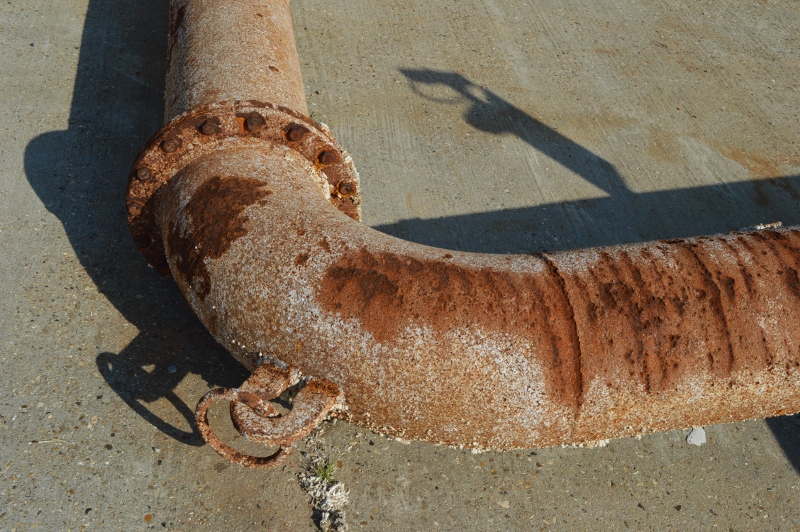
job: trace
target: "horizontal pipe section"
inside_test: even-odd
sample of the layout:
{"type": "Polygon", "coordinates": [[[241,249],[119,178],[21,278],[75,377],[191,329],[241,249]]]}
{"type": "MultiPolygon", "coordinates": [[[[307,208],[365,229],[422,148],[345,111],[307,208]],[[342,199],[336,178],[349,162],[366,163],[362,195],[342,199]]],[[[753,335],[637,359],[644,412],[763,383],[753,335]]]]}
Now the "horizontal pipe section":
{"type": "Polygon", "coordinates": [[[173,275],[190,304],[218,341],[251,370],[264,357],[273,357],[308,374],[332,380],[343,390],[347,409],[341,416],[391,436],[457,445],[500,449],[586,442],[663,430],[800,411],[800,231],[796,228],[545,254],[519,255],[484,255],[443,250],[401,241],[353,221],[319,197],[317,167],[290,151],[246,147],[218,150],[180,170],[154,197],[155,214],[173,275]]]}

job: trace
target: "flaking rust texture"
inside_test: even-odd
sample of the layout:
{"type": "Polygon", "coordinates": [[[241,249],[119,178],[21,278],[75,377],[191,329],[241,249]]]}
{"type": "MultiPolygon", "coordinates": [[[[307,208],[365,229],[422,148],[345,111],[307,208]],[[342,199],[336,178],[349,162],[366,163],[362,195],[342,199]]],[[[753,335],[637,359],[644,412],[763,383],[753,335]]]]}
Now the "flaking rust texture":
{"type": "Polygon", "coordinates": [[[204,184],[193,196],[186,207],[192,224],[191,230],[186,231],[177,225],[177,220],[169,230],[169,239],[168,246],[175,256],[176,268],[184,274],[187,284],[193,286],[201,298],[205,297],[210,289],[211,281],[205,263],[206,259],[220,258],[237,238],[246,235],[244,209],[253,204],[263,204],[263,198],[272,193],[264,182],[251,178],[243,178],[214,176],[204,184]]]}
{"type": "Polygon", "coordinates": [[[346,402],[342,417],[395,437],[482,448],[534,447],[585,442],[690,426],[800,411],[800,296],[798,285],[800,230],[787,229],[547,254],[521,255],[481,255],[430,248],[399,240],[358,224],[318,197],[314,165],[294,152],[276,153],[254,147],[212,153],[190,164],[171,179],[156,198],[155,211],[174,276],[193,308],[218,340],[252,370],[265,355],[296,367],[304,374],[328,379],[340,387],[346,402]],[[203,258],[209,284],[202,283],[184,258],[185,245],[171,246],[173,228],[178,227],[184,236],[206,230],[193,214],[195,197],[212,187],[241,185],[262,193],[242,194],[230,235],[215,235],[228,241],[224,253],[203,258]]]}

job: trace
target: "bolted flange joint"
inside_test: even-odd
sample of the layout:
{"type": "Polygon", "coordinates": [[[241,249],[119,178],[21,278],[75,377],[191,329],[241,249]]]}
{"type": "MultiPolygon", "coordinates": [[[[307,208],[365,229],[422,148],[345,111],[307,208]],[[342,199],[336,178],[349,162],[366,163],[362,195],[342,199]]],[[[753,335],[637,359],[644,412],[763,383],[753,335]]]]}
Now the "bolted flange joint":
{"type": "Polygon", "coordinates": [[[153,267],[163,274],[170,275],[162,240],[156,227],[149,201],[159,189],[184,167],[210,153],[223,149],[257,145],[276,150],[290,149],[310,162],[321,176],[320,183],[324,195],[335,207],[355,220],[360,220],[360,204],[359,177],[350,155],[336,142],[327,126],[285,107],[257,101],[220,102],[198,107],[177,117],[166,125],[148,141],[135,160],[129,175],[126,199],[127,218],[134,241],[153,267]]]}

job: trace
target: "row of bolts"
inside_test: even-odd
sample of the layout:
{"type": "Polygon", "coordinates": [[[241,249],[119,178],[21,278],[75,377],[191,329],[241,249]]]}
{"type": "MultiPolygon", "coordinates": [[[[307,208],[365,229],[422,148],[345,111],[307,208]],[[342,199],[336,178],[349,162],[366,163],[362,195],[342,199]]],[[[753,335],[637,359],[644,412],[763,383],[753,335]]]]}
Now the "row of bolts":
{"type": "MultiPolygon", "coordinates": [[[[250,132],[257,132],[265,128],[266,122],[263,116],[257,113],[252,113],[244,122],[245,129],[250,132]]],[[[304,126],[294,125],[286,131],[286,139],[292,142],[299,142],[303,140],[308,131],[304,126]]],[[[198,128],[201,134],[209,136],[219,133],[220,127],[217,120],[211,119],[206,121],[198,128]]],[[[338,157],[334,151],[324,150],[318,155],[317,160],[321,165],[325,166],[335,163],[338,157]]],[[[181,146],[175,139],[167,138],[160,143],[160,149],[165,153],[174,153],[181,146]]],[[[140,167],[137,171],[135,176],[138,181],[145,182],[153,178],[152,171],[146,167],[140,167]]],[[[341,183],[338,188],[340,195],[345,196],[351,195],[354,190],[352,183],[346,181],[341,183]]],[[[132,216],[138,216],[141,212],[142,206],[132,202],[127,209],[132,216]]]]}

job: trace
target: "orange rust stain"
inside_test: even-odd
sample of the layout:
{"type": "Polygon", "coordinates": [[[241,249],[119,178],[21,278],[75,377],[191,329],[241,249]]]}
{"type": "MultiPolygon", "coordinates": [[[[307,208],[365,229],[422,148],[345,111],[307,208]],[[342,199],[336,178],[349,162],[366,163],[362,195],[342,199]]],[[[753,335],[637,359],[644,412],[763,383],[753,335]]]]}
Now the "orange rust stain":
{"type": "Polygon", "coordinates": [[[265,183],[253,178],[227,177],[216,176],[203,183],[194,194],[186,206],[183,215],[191,221],[189,226],[182,231],[175,220],[171,221],[168,242],[168,252],[174,259],[177,270],[182,274],[187,284],[194,287],[203,300],[211,290],[211,282],[205,262],[206,258],[216,259],[224,255],[235,241],[248,233],[246,225],[248,220],[244,213],[245,209],[251,205],[264,203],[264,198],[272,193],[265,183]]]}
{"type": "Polygon", "coordinates": [[[597,53],[608,56],[615,57],[618,55],[618,51],[609,49],[601,48],[594,48],[594,51],[597,53]]]}
{"type": "Polygon", "coordinates": [[[245,117],[241,116],[236,116],[236,120],[239,125],[239,134],[244,136],[247,132],[245,126],[245,117]]]}
{"type": "Polygon", "coordinates": [[[532,352],[540,353],[540,360],[548,375],[548,386],[552,395],[567,404],[580,404],[583,386],[580,363],[581,354],[572,309],[560,276],[549,260],[542,256],[531,257],[532,261],[540,261],[546,269],[539,275],[529,275],[486,269],[471,269],[445,261],[436,261],[384,253],[374,253],[362,248],[344,255],[326,270],[318,292],[318,299],[325,310],[338,313],[347,318],[356,318],[380,343],[389,343],[410,324],[429,327],[441,333],[460,330],[477,330],[489,332],[509,332],[518,338],[522,336],[532,352]]]}
{"type": "Polygon", "coordinates": [[[614,366],[621,371],[627,364],[630,377],[638,379],[651,394],[673,389],[685,375],[696,373],[698,365],[718,378],[730,378],[741,369],[760,371],[774,367],[776,352],[785,352],[791,366],[799,359],[800,329],[788,328],[783,339],[769,336],[754,317],[775,313],[771,306],[778,300],[787,316],[800,311],[800,252],[797,232],[764,231],[731,239],[718,239],[719,246],[707,247],[704,239],[655,244],[656,249],[670,247],[673,265],[649,260],[647,252],[640,252],[637,258],[618,252],[613,257],[603,253],[587,275],[574,275],[566,279],[578,288],[572,302],[579,310],[577,318],[582,330],[591,329],[596,333],[581,339],[583,352],[605,352],[604,361],[593,358],[586,374],[596,375],[614,366]],[[720,253],[725,253],[730,258],[720,261],[720,253]]]}
{"type": "Polygon", "coordinates": [[[614,256],[602,252],[597,261],[585,275],[570,274],[566,279],[577,295],[573,301],[577,311],[576,319],[583,331],[591,331],[587,336],[581,338],[583,351],[589,353],[606,353],[601,357],[592,357],[586,362],[584,371],[590,376],[604,375],[608,377],[617,373],[641,383],[647,393],[656,393],[674,386],[686,369],[686,361],[682,359],[681,352],[686,340],[681,328],[673,325],[683,320],[687,298],[681,289],[671,290],[665,285],[661,291],[659,284],[662,278],[668,286],[673,282],[670,278],[624,253],[614,256]]]}
{"type": "Polygon", "coordinates": [[[746,152],[738,148],[729,146],[716,146],[717,150],[725,157],[734,161],[747,169],[752,175],[767,178],[753,181],[755,200],[760,205],[768,205],[772,202],[769,193],[769,186],[777,186],[790,195],[793,199],[800,200],[800,193],[794,188],[789,180],[781,176],[779,165],[800,165],[800,158],[783,156],[769,157],[746,152]]]}
{"type": "Polygon", "coordinates": [[[328,268],[318,289],[318,301],[325,310],[356,319],[381,343],[391,343],[408,325],[425,326],[439,332],[476,330],[505,333],[526,345],[542,364],[548,393],[564,404],[581,407],[585,382],[601,377],[610,383],[630,379],[641,383],[647,393],[656,394],[676,388],[685,376],[705,371],[724,381],[742,370],[762,371],[778,364],[777,353],[784,353],[786,368],[800,366],[800,327],[791,327],[779,335],[763,330],[755,316],[769,315],[773,303],[780,301],[786,315],[800,315],[800,231],[767,231],[725,239],[702,238],[653,243],[633,253],[623,250],[601,252],[588,268],[561,272],[557,256],[533,255],[531,261],[540,261],[544,271],[532,275],[485,268],[473,269],[444,260],[434,260],[357,250],[347,253],[328,268]],[[656,259],[656,254],[669,250],[671,262],[656,259]]]}
{"type": "Polygon", "coordinates": [[[718,149],[722,155],[736,162],[747,169],[754,174],[763,177],[777,177],[779,174],[776,164],[767,158],[746,152],[734,147],[722,147],[718,149]]]}
{"type": "Polygon", "coordinates": [[[800,165],[800,157],[792,157],[777,155],[774,157],[769,157],[746,152],[738,148],[729,146],[716,146],[719,152],[724,156],[747,168],[750,172],[756,175],[767,178],[775,178],[781,175],[778,167],[782,165],[791,165],[796,166],[800,165]]]}
{"type": "Polygon", "coordinates": [[[674,162],[678,160],[679,147],[672,136],[668,134],[661,128],[654,126],[648,126],[650,141],[647,145],[648,153],[654,157],[665,162],[674,162]]]}

